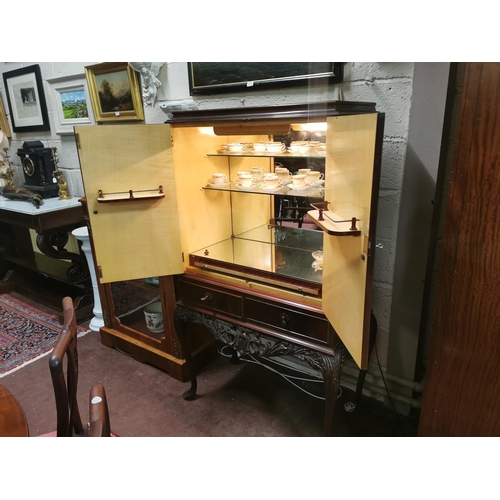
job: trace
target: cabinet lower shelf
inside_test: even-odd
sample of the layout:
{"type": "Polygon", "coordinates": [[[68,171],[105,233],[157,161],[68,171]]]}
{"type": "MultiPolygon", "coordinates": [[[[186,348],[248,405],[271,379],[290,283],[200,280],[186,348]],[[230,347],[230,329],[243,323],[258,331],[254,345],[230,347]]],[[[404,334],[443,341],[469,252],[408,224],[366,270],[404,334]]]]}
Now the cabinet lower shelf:
{"type": "Polygon", "coordinates": [[[190,254],[190,265],[204,269],[240,277],[274,286],[292,290],[309,295],[321,297],[322,283],[322,272],[321,267],[316,266],[313,254],[323,249],[323,235],[322,231],[270,225],[263,225],[199,250],[190,254]]]}

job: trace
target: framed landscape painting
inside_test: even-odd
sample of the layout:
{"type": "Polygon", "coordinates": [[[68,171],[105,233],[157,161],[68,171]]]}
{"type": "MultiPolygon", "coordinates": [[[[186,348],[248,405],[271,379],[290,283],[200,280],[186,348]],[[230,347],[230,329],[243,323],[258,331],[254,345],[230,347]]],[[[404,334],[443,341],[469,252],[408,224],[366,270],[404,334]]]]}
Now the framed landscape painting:
{"type": "Polygon", "coordinates": [[[144,115],[138,73],[126,62],[111,63],[102,63],[84,67],[96,122],[102,122],[136,120],[144,120],[144,115]]]}
{"type": "Polygon", "coordinates": [[[22,132],[45,131],[50,129],[41,73],[39,65],[38,64],[3,73],[3,77],[12,126],[14,132],[22,132]]]}
{"type": "Polygon", "coordinates": [[[62,135],[69,135],[74,134],[73,126],[78,125],[95,124],[95,121],[86,79],[84,74],[58,78],[47,80],[50,87],[50,94],[53,116],[57,134],[62,135]]]}
{"type": "Polygon", "coordinates": [[[337,83],[341,82],[343,78],[343,63],[333,62],[188,62],[188,71],[190,91],[191,95],[271,89],[275,89],[296,86],[301,86],[337,83]]]}

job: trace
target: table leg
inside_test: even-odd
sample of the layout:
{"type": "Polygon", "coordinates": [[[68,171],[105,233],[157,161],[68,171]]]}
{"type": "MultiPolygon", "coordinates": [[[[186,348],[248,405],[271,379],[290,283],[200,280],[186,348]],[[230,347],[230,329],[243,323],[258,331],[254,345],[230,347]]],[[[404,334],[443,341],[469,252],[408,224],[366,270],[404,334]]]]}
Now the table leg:
{"type": "Polygon", "coordinates": [[[186,400],[192,400],[196,397],[197,385],[197,380],[195,370],[192,361],[190,350],[188,346],[187,331],[189,322],[200,322],[198,321],[199,314],[191,310],[177,306],[174,313],[174,324],[179,340],[189,375],[191,386],[188,390],[183,393],[183,398],[186,400]]]}
{"type": "Polygon", "coordinates": [[[90,282],[90,274],[89,269],[85,255],[70,252],[64,248],[69,239],[69,233],[64,229],[57,229],[37,233],[36,243],[39,249],[46,255],[53,258],[71,261],[71,265],[68,269],[66,274],[69,280],[74,283],[90,282]]]}
{"type": "Polygon", "coordinates": [[[241,327],[177,305],[174,314],[174,323],[189,371],[191,384],[190,389],[183,394],[184,399],[191,400],[196,397],[197,383],[196,374],[192,363],[187,340],[188,323],[200,323],[213,333],[216,339],[228,345],[241,355],[250,354],[263,357],[292,356],[306,362],[314,369],[321,371],[323,377],[325,390],[325,421],[324,432],[325,436],[331,436],[333,432],[333,422],[335,406],[337,399],[342,367],[345,355],[345,347],[341,343],[336,346],[332,355],[326,354],[288,342],[269,340],[259,333],[247,328],[241,327]]]}

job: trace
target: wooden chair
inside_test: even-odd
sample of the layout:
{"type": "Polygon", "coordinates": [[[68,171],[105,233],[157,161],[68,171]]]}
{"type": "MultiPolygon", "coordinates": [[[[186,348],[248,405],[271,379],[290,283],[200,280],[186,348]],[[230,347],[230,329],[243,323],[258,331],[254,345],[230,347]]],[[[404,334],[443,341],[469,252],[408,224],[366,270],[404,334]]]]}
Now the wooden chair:
{"type": "Polygon", "coordinates": [[[70,297],[64,297],[62,302],[64,319],[61,334],[50,356],[49,364],[55,396],[57,417],[57,428],[55,432],[48,434],[60,437],[97,436],[111,436],[107,401],[104,387],[100,384],[95,385],[90,391],[89,422],[85,427],[82,423],[77,400],[78,370],[77,329],[75,312],[73,302],[70,297]]]}
{"type": "Polygon", "coordinates": [[[90,392],[89,411],[89,416],[88,437],[107,437],[111,436],[110,422],[106,396],[105,390],[102,384],[98,384],[93,386],[90,392]]]}

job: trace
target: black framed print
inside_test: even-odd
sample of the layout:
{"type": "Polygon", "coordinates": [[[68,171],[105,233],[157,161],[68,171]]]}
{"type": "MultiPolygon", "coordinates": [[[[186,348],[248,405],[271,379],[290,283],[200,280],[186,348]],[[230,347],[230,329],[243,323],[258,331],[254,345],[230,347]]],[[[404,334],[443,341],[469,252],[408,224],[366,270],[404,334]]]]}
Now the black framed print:
{"type": "Polygon", "coordinates": [[[259,90],[269,89],[343,82],[343,63],[337,62],[195,62],[188,62],[188,68],[190,95],[259,90]]]}
{"type": "Polygon", "coordinates": [[[50,130],[42,79],[39,65],[34,65],[3,73],[3,77],[6,95],[9,108],[12,126],[14,132],[26,132],[50,130]]]}

